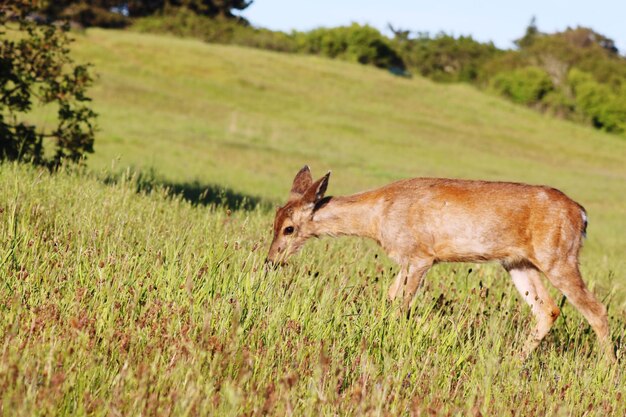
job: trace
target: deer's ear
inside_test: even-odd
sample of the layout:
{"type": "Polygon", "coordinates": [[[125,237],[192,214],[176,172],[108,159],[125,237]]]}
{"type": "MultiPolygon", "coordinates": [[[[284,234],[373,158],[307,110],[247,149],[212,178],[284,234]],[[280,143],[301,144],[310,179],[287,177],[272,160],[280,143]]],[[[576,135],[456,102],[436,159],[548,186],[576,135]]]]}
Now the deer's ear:
{"type": "Polygon", "coordinates": [[[313,181],[309,167],[306,164],[296,175],[294,179],[290,193],[289,200],[293,200],[302,197],[312,184],[313,181]]]}
{"type": "Polygon", "coordinates": [[[302,200],[308,203],[314,204],[318,202],[323,198],[325,193],[327,189],[329,179],[331,172],[329,171],[326,175],[318,180],[309,187],[302,198],[302,200]]]}

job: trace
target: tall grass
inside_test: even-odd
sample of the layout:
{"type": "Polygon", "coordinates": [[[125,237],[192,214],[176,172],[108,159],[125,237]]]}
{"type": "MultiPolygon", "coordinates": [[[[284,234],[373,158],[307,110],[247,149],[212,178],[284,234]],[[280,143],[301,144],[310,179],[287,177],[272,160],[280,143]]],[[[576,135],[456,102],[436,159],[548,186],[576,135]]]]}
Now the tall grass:
{"type": "MultiPolygon", "coordinates": [[[[247,211],[193,204],[158,189],[143,194],[132,177],[107,185],[95,177],[63,172],[55,176],[25,166],[0,165],[0,241],[2,246],[0,298],[0,412],[5,415],[402,415],[438,414],[533,415],[624,414],[625,364],[611,365],[599,358],[595,337],[580,315],[566,304],[562,318],[526,365],[515,358],[531,325],[531,317],[502,270],[491,265],[448,265],[433,269],[410,319],[400,314],[397,305],[386,302],[385,290],[396,270],[374,245],[358,240],[321,240],[311,243],[284,269],[266,271],[262,264],[269,241],[272,213],[259,208],[247,211]]],[[[610,308],[611,323],[619,355],[623,355],[626,318],[623,310],[610,308]]]]}

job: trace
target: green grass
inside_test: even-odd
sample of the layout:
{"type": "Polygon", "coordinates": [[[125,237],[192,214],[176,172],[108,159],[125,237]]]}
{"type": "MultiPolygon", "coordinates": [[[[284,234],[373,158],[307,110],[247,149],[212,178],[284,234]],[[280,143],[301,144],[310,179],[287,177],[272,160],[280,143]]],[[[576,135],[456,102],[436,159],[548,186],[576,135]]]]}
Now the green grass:
{"type": "Polygon", "coordinates": [[[247,195],[275,204],[286,197],[294,173],[307,162],[318,175],[332,168],[330,193],[353,192],[403,177],[423,175],[514,180],[555,185],[583,204],[590,214],[589,236],[582,255],[583,276],[608,307],[618,356],[623,356],[626,333],[626,266],[624,262],[626,203],[626,144],[622,139],[545,117],[461,85],[437,85],[420,78],[400,79],[375,69],[309,57],[286,55],[134,33],[92,30],[76,37],[75,57],[94,63],[101,77],[92,93],[102,128],[87,172],[62,172],[53,176],[37,169],[4,164],[0,173],[0,415],[25,415],[364,415],[474,414],[493,415],[625,415],[625,362],[611,365],[599,358],[595,337],[580,315],[566,303],[561,317],[536,354],[524,365],[515,360],[533,320],[503,270],[495,265],[440,265],[430,272],[411,319],[402,318],[397,305],[385,301],[386,289],[397,270],[373,243],[355,239],[319,240],[309,243],[287,268],[267,272],[262,265],[269,243],[273,211],[264,205],[247,211],[195,204],[157,188],[148,194],[143,180],[118,174],[129,165],[197,201],[215,201],[215,197],[199,195],[206,186],[226,187],[231,208],[247,195]]]}
{"type": "MultiPolygon", "coordinates": [[[[138,194],[135,182],[124,180],[110,187],[85,176],[62,174],[53,177],[33,169],[6,165],[0,168],[1,221],[0,238],[5,249],[0,270],[4,280],[0,289],[0,410],[6,415],[229,415],[258,414],[265,409],[272,415],[397,415],[413,411],[466,414],[478,410],[488,415],[581,414],[586,410],[607,410],[621,416],[624,412],[624,363],[611,367],[598,358],[595,337],[569,305],[535,356],[524,367],[515,359],[531,324],[531,317],[502,270],[492,266],[441,266],[432,271],[411,320],[406,320],[385,300],[386,288],[395,272],[375,246],[354,240],[312,242],[286,269],[267,272],[262,265],[269,238],[269,214],[260,210],[248,212],[194,206],[184,200],[167,198],[164,193],[138,194]]],[[[626,315],[613,307],[611,322],[615,340],[624,343],[626,315]]]]}

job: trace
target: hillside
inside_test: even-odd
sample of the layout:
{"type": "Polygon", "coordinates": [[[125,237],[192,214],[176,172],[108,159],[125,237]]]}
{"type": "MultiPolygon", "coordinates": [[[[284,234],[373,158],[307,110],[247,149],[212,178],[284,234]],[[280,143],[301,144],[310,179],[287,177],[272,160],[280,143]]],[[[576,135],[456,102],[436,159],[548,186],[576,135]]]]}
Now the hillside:
{"type": "Polygon", "coordinates": [[[193,40],[116,31],[90,30],[78,37],[73,49],[77,60],[92,62],[100,78],[92,93],[96,110],[100,113],[100,133],[89,165],[96,169],[121,168],[128,165],[152,171],[173,183],[196,181],[202,186],[216,185],[278,203],[285,195],[294,172],[307,162],[318,175],[332,168],[331,193],[353,192],[404,177],[419,176],[441,176],[511,180],[554,185],[584,204],[590,215],[589,251],[606,256],[607,267],[621,262],[626,239],[626,140],[577,125],[549,118],[463,85],[442,85],[417,77],[410,79],[395,77],[381,70],[314,57],[281,54],[230,46],[212,45],[193,40]]]}

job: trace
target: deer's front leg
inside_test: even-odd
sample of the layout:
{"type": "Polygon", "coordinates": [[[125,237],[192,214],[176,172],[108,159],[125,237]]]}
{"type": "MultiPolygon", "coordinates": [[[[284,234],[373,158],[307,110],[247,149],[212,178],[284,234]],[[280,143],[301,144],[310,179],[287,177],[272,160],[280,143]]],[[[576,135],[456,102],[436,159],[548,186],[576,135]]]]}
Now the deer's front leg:
{"type": "Polygon", "coordinates": [[[407,278],[407,266],[402,266],[397,276],[393,282],[390,286],[388,292],[388,299],[391,301],[395,300],[402,288],[407,278]]]}
{"type": "Polygon", "coordinates": [[[412,306],[415,294],[417,290],[420,286],[427,271],[431,268],[432,262],[420,262],[409,265],[408,270],[407,277],[403,284],[403,307],[407,312],[412,306]]]}

